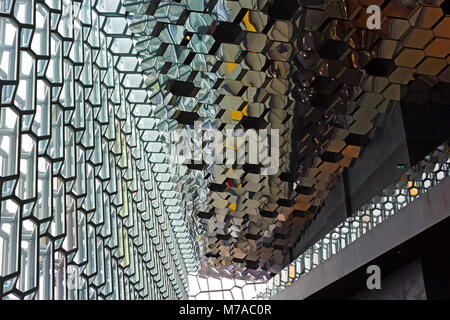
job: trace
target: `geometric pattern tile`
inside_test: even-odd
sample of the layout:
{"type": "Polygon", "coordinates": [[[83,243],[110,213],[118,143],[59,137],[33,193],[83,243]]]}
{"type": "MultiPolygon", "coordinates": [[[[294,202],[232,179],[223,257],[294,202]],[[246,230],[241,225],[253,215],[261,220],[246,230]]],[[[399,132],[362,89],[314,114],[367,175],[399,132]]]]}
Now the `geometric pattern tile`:
{"type": "Polygon", "coordinates": [[[3,0],[0,4],[0,299],[174,299],[187,297],[188,273],[255,282],[268,280],[291,263],[290,251],[317,215],[344,169],[352,166],[383,122],[385,114],[394,103],[409,104],[425,108],[430,103],[448,106],[450,88],[450,22],[448,1],[438,0],[131,0],[3,0]],[[366,7],[375,4],[381,7],[380,29],[368,30],[366,7]],[[233,136],[219,148],[214,133],[233,136]],[[180,145],[186,146],[193,162],[177,153],[180,145]],[[252,138],[251,132],[266,132],[270,139],[252,138]],[[223,162],[216,162],[218,151],[226,156],[223,162]],[[257,154],[259,163],[249,161],[257,154]],[[182,134],[174,140],[174,132],[182,134]]]}
{"type": "Polygon", "coordinates": [[[187,271],[196,271],[195,252],[187,231],[173,228],[177,221],[171,217],[173,196],[164,187],[164,182],[158,180],[158,164],[151,158],[156,156],[145,150],[149,148],[139,129],[139,120],[132,111],[150,103],[146,95],[126,20],[126,10],[118,0],[52,1],[6,1],[0,4],[0,298],[9,299],[170,299],[186,297],[187,271]]]}

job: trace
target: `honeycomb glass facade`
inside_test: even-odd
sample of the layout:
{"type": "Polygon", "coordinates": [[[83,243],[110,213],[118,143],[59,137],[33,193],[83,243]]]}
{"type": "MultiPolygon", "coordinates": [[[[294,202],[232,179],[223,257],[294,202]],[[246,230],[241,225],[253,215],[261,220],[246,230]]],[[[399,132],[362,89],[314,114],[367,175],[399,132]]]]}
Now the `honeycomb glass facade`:
{"type": "Polygon", "coordinates": [[[370,200],[361,210],[338,225],[311,248],[298,257],[292,255],[293,249],[320,213],[331,191],[376,140],[393,108],[401,106],[405,123],[409,110],[449,108],[450,95],[450,6],[443,0],[67,0],[0,0],[0,299],[114,300],[163,299],[267,299],[364,233],[392,213],[394,205],[410,202],[449,175],[447,136],[424,148],[424,136],[405,125],[411,163],[398,165],[410,178],[382,189],[392,192],[370,200]],[[374,5],[382,12],[374,21],[367,7],[374,5]],[[437,167],[421,170],[428,162],[437,167]]]}
{"type": "Polygon", "coordinates": [[[0,151],[1,186],[0,243],[0,292],[3,299],[172,299],[186,297],[187,272],[196,270],[195,260],[196,252],[189,232],[178,209],[174,191],[167,184],[160,162],[158,148],[141,135],[142,121],[135,114],[149,103],[127,20],[125,4],[117,0],[91,1],[66,1],[2,0],[0,4],[0,76],[1,80],[0,151]]]}

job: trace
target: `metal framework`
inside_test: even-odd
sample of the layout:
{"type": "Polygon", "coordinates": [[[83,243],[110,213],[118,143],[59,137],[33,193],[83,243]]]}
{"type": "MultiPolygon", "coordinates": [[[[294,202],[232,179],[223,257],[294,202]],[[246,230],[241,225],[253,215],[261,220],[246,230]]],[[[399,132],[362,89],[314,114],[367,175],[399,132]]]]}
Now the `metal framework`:
{"type": "Polygon", "coordinates": [[[147,141],[139,129],[140,123],[135,111],[149,105],[142,74],[138,68],[138,55],[134,52],[131,34],[128,28],[125,8],[119,0],[53,1],[8,0],[0,2],[0,183],[0,299],[172,299],[185,297],[187,288],[186,272],[196,270],[195,253],[186,224],[178,229],[174,227],[182,217],[173,217],[176,205],[175,192],[167,189],[162,181],[156,152],[152,152],[153,144],[147,141]]]}
{"type": "Polygon", "coordinates": [[[187,299],[188,273],[203,277],[230,278],[241,289],[240,280],[265,281],[281,272],[273,281],[283,276],[290,262],[289,251],[312,222],[344,169],[353,165],[380,125],[393,102],[448,105],[450,22],[448,2],[440,0],[277,0],[0,0],[0,299],[187,299]],[[227,160],[234,159],[236,149],[243,147],[242,162],[212,163],[217,148],[211,130],[234,133],[232,143],[223,147],[227,160]],[[255,151],[250,141],[240,140],[238,130],[264,130],[270,134],[278,132],[279,145],[266,141],[255,151]],[[194,162],[171,163],[173,146],[183,140],[192,147],[194,162]],[[366,8],[373,4],[384,7],[378,30],[368,30],[366,8]],[[261,156],[261,149],[267,148],[279,155],[276,172],[267,174],[267,155],[261,156]],[[182,139],[172,142],[170,133],[182,129],[182,139]],[[257,152],[262,160],[257,165],[248,161],[257,152]]]}

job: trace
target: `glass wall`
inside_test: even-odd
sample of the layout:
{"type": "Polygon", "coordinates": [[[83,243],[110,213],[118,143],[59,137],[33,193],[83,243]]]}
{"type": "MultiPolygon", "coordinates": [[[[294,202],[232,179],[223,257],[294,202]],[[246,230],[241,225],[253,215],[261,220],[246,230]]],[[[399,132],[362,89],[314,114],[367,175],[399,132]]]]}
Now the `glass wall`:
{"type": "Polygon", "coordinates": [[[134,50],[124,8],[120,0],[87,0],[81,1],[59,0],[1,0],[0,8],[0,299],[172,299],[186,297],[187,272],[196,270],[195,255],[185,230],[176,230],[173,225],[183,217],[173,217],[177,203],[174,195],[167,191],[158,169],[156,146],[142,137],[134,110],[150,109],[143,78],[138,69],[138,57],[134,50]]]}

